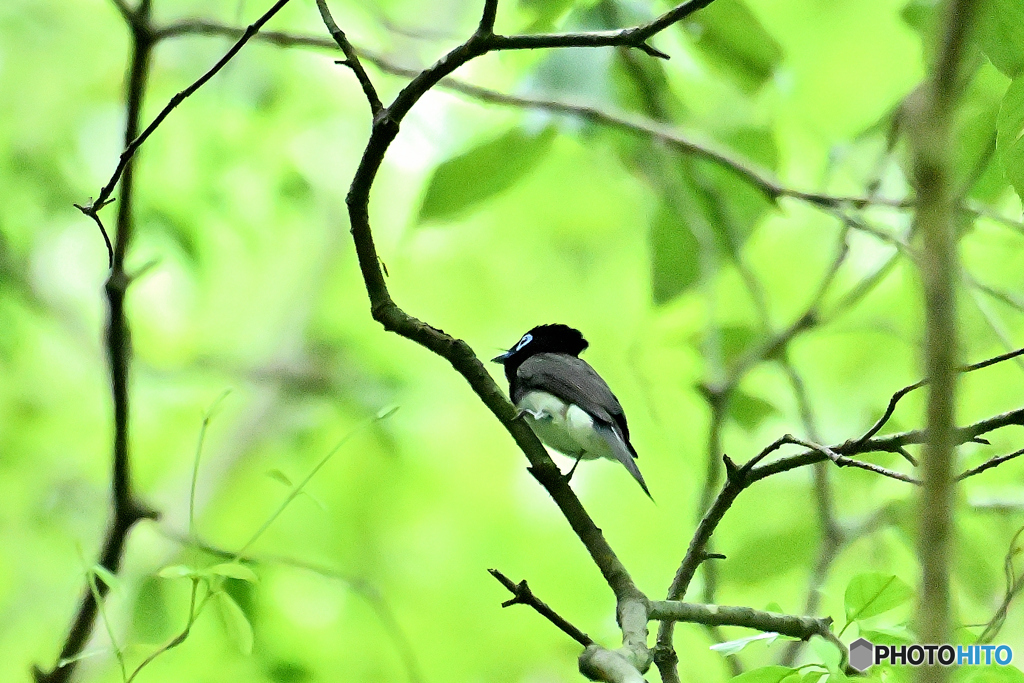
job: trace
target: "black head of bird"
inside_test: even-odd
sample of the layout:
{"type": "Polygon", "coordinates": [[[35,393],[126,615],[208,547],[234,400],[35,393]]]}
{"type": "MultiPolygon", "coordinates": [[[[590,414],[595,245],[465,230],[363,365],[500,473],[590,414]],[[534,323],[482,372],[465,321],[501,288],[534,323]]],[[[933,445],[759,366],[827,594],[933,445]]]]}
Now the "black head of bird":
{"type": "Polygon", "coordinates": [[[508,381],[511,400],[543,443],[566,455],[577,459],[567,478],[571,477],[581,459],[605,458],[621,462],[649,496],[648,488],[635,462],[637,454],[630,442],[626,417],[619,402],[606,383],[590,365],[577,356],[589,345],[579,331],[566,325],[554,324],[533,327],[511,349],[491,360],[503,364],[508,381]]]}

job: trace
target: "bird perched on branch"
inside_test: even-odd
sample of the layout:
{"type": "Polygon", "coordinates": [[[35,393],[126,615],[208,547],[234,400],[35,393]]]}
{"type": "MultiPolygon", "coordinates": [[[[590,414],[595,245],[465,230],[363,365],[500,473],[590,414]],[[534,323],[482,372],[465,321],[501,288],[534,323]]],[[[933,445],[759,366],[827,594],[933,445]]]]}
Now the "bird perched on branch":
{"type": "Polygon", "coordinates": [[[562,324],[536,326],[528,332],[510,349],[492,360],[503,365],[508,382],[511,400],[543,443],[568,456],[575,457],[576,461],[566,477],[570,479],[581,459],[602,458],[617,461],[627,469],[650,498],[650,492],[635,462],[637,454],[630,442],[626,418],[621,405],[606,383],[592,367],[577,356],[590,345],[578,330],[562,324]]]}

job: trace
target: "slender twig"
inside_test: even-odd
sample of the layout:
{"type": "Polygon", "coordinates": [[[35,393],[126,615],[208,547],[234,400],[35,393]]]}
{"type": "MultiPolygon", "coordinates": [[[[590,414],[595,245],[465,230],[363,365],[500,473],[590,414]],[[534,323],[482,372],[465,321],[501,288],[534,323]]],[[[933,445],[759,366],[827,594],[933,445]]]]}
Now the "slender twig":
{"type": "MultiPolygon", "coordinates": [[[[866,441],[878,433],[890,419],[896,409],[898,402],[908,394],[929,384],[929,379],[925,378],[915,383],[902,388],[893,394],[884,413],[876,422],[859,440],[866,441]]],[[[982,369],[1024,355],[1024,347],[976,363],[958,368],[956,372],[967,373],[982,369]]]]}
{"type": "Polygon", "coordinates": [[[326,3],[326,0],[316,0],[321,17],[331,35],[346,57],[343,64],[351,69],[356,77],[370,106],[372,116],[376,117],[382,110],[383,106],[375,89],[361,62],[357,53],[342,30],[335,22],[326,3]]]}
{"type": "Polygon", "coordinates": [[[1024,449],[1020,449],[1012,453],[992,458],[986,461],[980,465],[964,472],[957,476],[957,481],[961,481],[969,477],[974,476],[989,469],[996,467],[1007,461],[1014,459],[1024,454],[1024,449]]]}
{"type": "Polygon", "coordinates": [[[535,596],[525,580],[516,583],[497,569],[489,569],[488,572],[506,588],[512,593],[514,597],[502,603],[502,608],[517,604],[527,604],[566,634],[585,648],[595,642],[586,634],[559,615],[545,603],[535,596]]]}
{"type": "MultiPolygon", "coordinates": [[[[255,22],[247,27],[236,42],[217,63],[191,85],[173,96],[165,106],[142,132],[129,141],[121,155],[116,169],[107,183],[101,190],[95,202],[85,208],[84,212],[88,215],[99,210],[107,201],[135,153],[141,146],[175,108],[200,88],[223,68],[260,29],[272,17],[290,0],[277,0],[274,5],[255,22]]],[[[164,33],[149,33],[150,41],[163,37],[164,33]]]]}
{"type": "Polygon", "coordinates": [[[282,555],[246,554],[240,555],[236,552],[207,543],[193,535],[174,532],[161,525],[158,529],[165,537],[184,546],[197,548],[219,559],[258,565],[284,567],[305,571],[343,584],[368,603],[391,638],[404,664],[411,683],[419,683],[423,678],[414,649],[407,635],[401,627],[388,601],[379,589],[365,578],[348,574],[333,568],[282,555]]]}
{"type": "Polygon", "coordinates": [[[984,631],[978,636],[977,643],[990,643],[1002,628],[1011,603],[1024,589],[1024,574],[1018,574],[1014,565],[1014,558],[1021,553],[1022,548],[1016,544],[1024,531],[1024,526],[1016,532],[1011,541],[1004,559],[1005,593],[1002,600],[994,615],[986,625],[984,631]]]}

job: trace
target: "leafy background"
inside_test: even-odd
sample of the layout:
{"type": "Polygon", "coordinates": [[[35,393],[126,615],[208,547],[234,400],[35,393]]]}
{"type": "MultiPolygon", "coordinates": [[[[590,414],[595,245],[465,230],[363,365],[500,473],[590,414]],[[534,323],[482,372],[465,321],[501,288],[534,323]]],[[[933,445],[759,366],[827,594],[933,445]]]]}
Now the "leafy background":
{"type": "MultiPolygon", "coordinates": [[[[187,544],[190,480],[202,415],[229,388],[208,429],[196,492],[196,525],[203,542],[230,551],[240,548],[341,437],[354,434],[253,547],[258,583],[228,577],[225,586],[245,618],[204,613],[185,644],[151,663],[139,680],[316,680],[576,681],[577,646],[527,608],[499,608],[508,595],[485,571],[489,566],[529,582],[540,597],[598,641],[616,645],[612,596],[566,523],[529,475],[514,444],[447,364],[379,328],[371,319],[348,231],[343,197],[369,130],[364,99],[336,53],[254,43],[173,114],[144,147],[139,166],[138,231],[128,270],[152,266],[128,292],[134,347],[131,440],[139,492],[163,517],[137,526],[105,612],[110,632],[135,662],[184,626],[189,582],[157,574],[168,565],[208,566],[218,560],[187,544]],[[237,645],[248,621],[255,637],[251,655],[237,645]],[[366,419],[395,404],[400,411],[367,427],[366,419]]],[[[844,222],[804,202],[783,198],[776,204],[724,169],[641,135],[540,109],[498,105],[435,89],[407,117],[374,189],[371,212],[391,292],[406,310],[468,341],[485,358],[533,325],[558,320],[581,328],[593,344],[586,354],[624,403],[656,505],[609,462],[581,466],[572,484],[643,591],[662,596],[693,532],[706,475],[710,410],[699,387],[722,380],[744,352],[803,313],[834,257],[844,222]],[[750,295],[749,277],[759,281],[766,308],[750,295]]],[[[94,225],[71,206],[97,194],[120,154],[126,29],[112,4],[98,0],[7,0],[0,7],[0,619],[0,679],[26,680],[32,663],[53,662],[107,521],[112,416],[102,336],[106,251],[94,225]]],[[[844,195],[907,196],[903,141],[887,144],[892,121],[923,76],[933,4],[925,0],[721,0],[653,41],[671,61],[607,49],[503,53],[478,59],[456,76],[503,92],[582,104],[666,124],[777,176],[786,187],[844,195]]],[[[1024,338],[1021,204],[1024,113],[1024,8],[1014,0],[986,0],[969,57],[970,77],[957,123],[956,173],[972,212],[962,220],[961,356],[968,363],[1020,346],[1024,338]]],[[[847,257],[822,303],[822,323],[797,337],[787,351],[806,386],[822,441],[835,444],[864,432],[895,390],[921,377],[921,293],[916,269],[886,238],[853,228],[847,257]],[[843,298],[891,258],[892,263],[853,306],[843,298]]],[[[842,636],[887,629],[903,639],[917,578],[911,488],[861,471],[832,472],[838,520],[859,533],[841,550],[822,588],[821,614],[865,619],[842,636]],[[894,608],[873,616],[849,603],[850,584],[899,579],[894,608]]],[[[718,602],[801,613],[820,540],[809,469],[762,481],[740,497],[718,532],[718,602]]],[[[954,593],[959,624],[985,624],[1004,596],[1003,560],[1024,514],[1024,464],[1012,462],[961,487],[954,593]]],[[[406,68],[428,64],[474,29],[480,3],[335,2],[334,14],[355,42],[406,68]]],[[[783,368],[769,360],[744,375],[723,431],[722,450],[743,461],[783,433],[805,431],[783,368]]],[[[663,4],[512,0],[501,4],[499,32],[608,28],[650,18],[663,4]]],[[[156,51],[144,115],[147,120],[227,50],[229,39],[205,36],[165,40],[156,51]]],[[[963,423],[1021,405],[1021,365],[1008,362],[964,379],[959,414],[963,423]]],[[[703,629],[680,625],[675,639],[686,681],[724,680],[731,671],[703,629]]],[[[266,9],[254,1],[154,1],[157,22],[196,17],[242,26],[266,9]]],[[[98,626],[80,675],[91,682],[120,679],[107,630],[98,626]]],[[[854,216],[888,238],[906,239],[911,213],[881,206],[854,216]]],[[[293,2],[269,28],[324,35],[312,2],[293,2]]],[[[964,468],[1020,446],[1012,429],[960,450],[964,468]]],[[[757,642],[737,655],[748,668],[773,663],[784,646],[757,642]]],[[[909,397],[889,427],[904,430],[922,425],[921,397],[909,397]]],[[[1024,621],[1012,607],[998,639],[1024,653],[1024,621]]],[[[387,100],[405,81],[374,69],[370,72],[387,100]]],[[[829,660],[824,647],[808,649],[802,661],[829,660]]],[[[876,455],[873,462],[900,468],[899,456],[876,455]]]]}

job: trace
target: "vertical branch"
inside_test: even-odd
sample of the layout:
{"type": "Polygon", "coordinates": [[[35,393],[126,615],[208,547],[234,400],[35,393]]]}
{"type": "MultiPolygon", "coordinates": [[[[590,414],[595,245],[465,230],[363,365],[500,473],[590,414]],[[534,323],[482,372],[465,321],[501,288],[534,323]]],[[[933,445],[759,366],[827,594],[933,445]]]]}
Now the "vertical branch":
{"type": "MultiPolygon", "coordinates": [[[[924,238],[921,265],[926,311],[926,365],[930,386],[927,402],[927,435],[922,461],[923,484],[920,502],[918,551],[922,572],[917,621],[919,637],[923,643],[947,643],[950,637],[949,565],[951,561],[954,495],[953,459],[956,441],[954,415],[957,368],[957,330],[955,300],[958,264],[951,162],[951,125],[960,84],[959,67],[975,0],[948,0],[943,6],[936,60],[930,77],[911,110],[910,136],[913,159],[913,177],[918,200],[913,229],[924,238]]],[[[918,681],[947,681],[949,672],[943,666],[920,668],[918,681]]]]}
{"type": "MultiPolygon", "coordinates": [[[[121,181],[121,196],[118,204],[117,229],[112,251],[111,270],[105,286],[108,308],[106,339],[114,413],[112,484],[112,517],[98,563],[112,573],[118,572],[129,530],[138,520],[154,514],[134,498],[131,483],[129,441],[129,405],[130,333],[124,307],[126,292],[130,279],[123,266],[133,230],[133,207],[134,163],[130,159],[125,166],[121,181]]],[[[126,148],[138,135],[141,109],[154,39],[149,23],[150,1],[143,0],[138,9],[131,13],[128,22],[131,32],[131,60],[127,75],[126,90],[127,117],[124,138],[126,148]]],[[[90,635],[99,604],[110,588],[101,580],[94,591],[87,585],[56,665],[48,673],[36,668],[34,673],[37,683],[63,683],[71,678],[77,663],[76,658],[82,651],[90,635]]]]}

